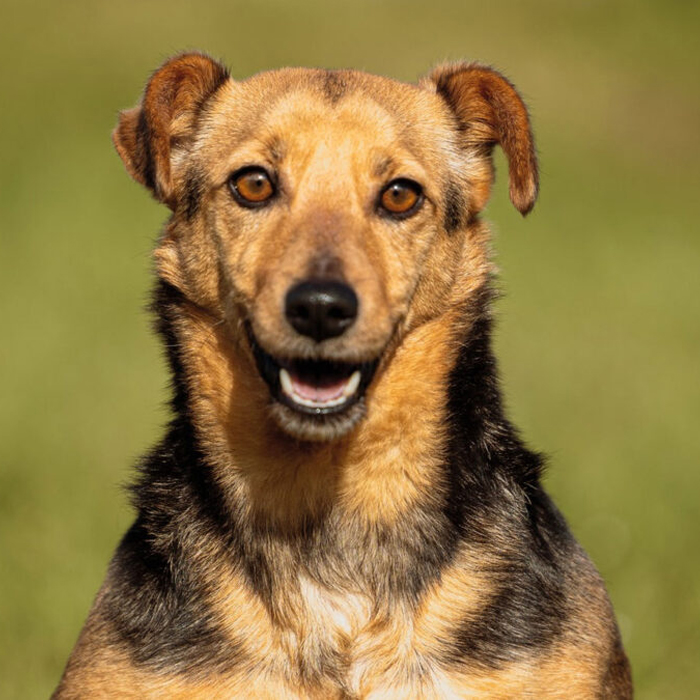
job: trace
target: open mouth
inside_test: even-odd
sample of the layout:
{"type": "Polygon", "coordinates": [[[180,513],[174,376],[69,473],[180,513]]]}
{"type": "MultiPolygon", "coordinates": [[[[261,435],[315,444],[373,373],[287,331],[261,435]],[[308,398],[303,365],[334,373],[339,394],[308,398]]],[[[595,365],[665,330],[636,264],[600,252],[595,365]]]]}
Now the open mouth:
{"type": "Polygon", "coordinates": [[[379,358],[369,362],[357,363],[340,362],[323,359],[285,359],[275,358],[260,347],[251,330],[249,335],[258,370],[270,389],[271,395],[275,400],[299,413],[312,416],[325,416],[343,413],[362,400],[375,372],[379,358]]]}

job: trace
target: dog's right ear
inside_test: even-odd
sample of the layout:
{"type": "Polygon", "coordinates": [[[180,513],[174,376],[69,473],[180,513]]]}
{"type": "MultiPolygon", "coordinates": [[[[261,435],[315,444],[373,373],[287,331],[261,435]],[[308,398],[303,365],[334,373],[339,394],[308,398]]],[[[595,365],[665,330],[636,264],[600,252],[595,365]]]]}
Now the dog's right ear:
{"type": "Polygon", "coordinates": [[[198,115],[205,102],[229,79],[228,71],[221,65],[209,57],[199,53],[186,53],[170,59],[154,73],[147,85],[140,105],[120,113],[119,122],[112,135],[114,144],[130,175],[137,181],[151,190],[157,199],[174,208],[175,204],[171,171],[171,152],[173,145],[192,136],[198,115]]]}

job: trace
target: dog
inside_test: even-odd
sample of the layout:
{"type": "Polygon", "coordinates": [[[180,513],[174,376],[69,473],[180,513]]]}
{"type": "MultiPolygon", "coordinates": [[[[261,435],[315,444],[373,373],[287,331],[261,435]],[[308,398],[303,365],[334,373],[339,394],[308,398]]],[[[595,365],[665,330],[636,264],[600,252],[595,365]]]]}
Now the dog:
{"type": "Polygon", "coordinates": [[[492,68],[472,63],[443,64],[414,86],[352,70],[280,69],[235,82],[224,67],[202,53],[174,56],[152,75],[138,107],[122,112],[112,138],[128,173],[172,211],[154,252],[157,277],[153,306],[173,376],[172,419],[161,443],[142,460],[133,496],[137,517],[118,549],[53,698],[394,698],[632,698],[630,669],[603,581],[540,484],[542,457],[526,448],[504,413],[490,337],[494,276],[487,225],[480,219],[493,183],[492,148],[500,144],[508,160],[510,199],[523,216],[533,208],[538,192],[537,162],[528,111],[513,85],[492,68]]]}

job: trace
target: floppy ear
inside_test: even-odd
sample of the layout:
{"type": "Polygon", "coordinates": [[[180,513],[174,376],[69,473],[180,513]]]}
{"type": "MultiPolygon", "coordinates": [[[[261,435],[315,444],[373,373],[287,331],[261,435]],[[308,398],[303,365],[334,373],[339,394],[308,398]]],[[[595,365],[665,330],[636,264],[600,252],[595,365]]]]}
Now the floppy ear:
{"type": "MultiPolygon", "coordinates": [[[[538,192],[538,170],[533,137],[526,107],[512,84],[495,70],[478,64],[463,63],[437,67],[427,79],[433,82],[437,93],[443,97],[456,116],[459,123],[464,145],[490,159],[492,149],[495,144],[500,144],[509,160],[510,198],[515,207],[525,216],[533,208],[538,192]]],[[[475,204],[478,210],[486,204],[492,175],[492,165],[489,165],[489,181],[475,204]]]]}
{"type": "Polygon", "coordinates": [[[147,85],[140,105],[120,113],[119,122],[112,135],[114,144],[130,175],[137,181],[151,190],[157,199],[171,207],[175,206],[170,159],[172,146],[192,135],[195,128],[198,115],[205,102],[229,77],[227,70],[212,59],[200,53],[187,53],[172,58],[154,73],[147,85]]]}

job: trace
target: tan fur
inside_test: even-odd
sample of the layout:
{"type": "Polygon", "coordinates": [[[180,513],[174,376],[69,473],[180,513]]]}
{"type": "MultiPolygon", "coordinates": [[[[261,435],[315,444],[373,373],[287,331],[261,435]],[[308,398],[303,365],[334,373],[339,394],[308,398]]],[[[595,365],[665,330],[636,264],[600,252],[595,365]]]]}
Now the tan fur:
{"type": "MultiPolygon", "coordinates": [[[[444,464],[449,417],[445,397],[461,344],[475,321],[472,301],[484,290],[492,273],[488,229],[479,219],[492,185],[491,147],[500,142],[509,158],[511,200],[522,213],[530,211],[537,195],[537,168],[527,111],[511,84],[494,71],[472,64],[442,67],[416,87],[361,73],[289,69],[264,73],[240,83],[227,79],[222,68],[203,55],[191,54],[171,60],[151,78],[140,106],[123,113],[113,139],[129,173],[174,211],[155,250],[157,274],[185,297],[173,323],[197,439],[228,507],[244,521],[294,537],[307,522],[330,512],[350,530],[368,534],[380,528],[398,528],[420,508],[439,508],[446,495],[444,464]],[[288,411],[270,405],[270,393],[257,371],[245,324],[268,353],[285,357],[311,357],[318,351],[286,323],[281,299],[294,282],[332,271],[355,289],[361,301],[358,319],[349,332],[323,343],[324,358],[356,362],[382,357],[366,396],[366,414],[352,425],[313,434],[301,433],[288,411]],[[279,185],[286,205],[253,212],[233,204],[228,186],[230,174],[251,163],[282,169],[279,185]],[[426,198],[420,211],[404,221],[386,221],[373,212],[382,184],[400,176],[421,182],[426,198]]],[[[601,582],[584,556],[572,569],[566,603],[571,613],[564,632],[553,646],[521,652],[518,657],[489,668],[472,661],[450,662],[456,622],[474,621],[502,590],[493,574],[515,554],[508,530],[486,523],[489,546],[460,546],[452,561],[416,600],[376,598],[370,586],[340,570],[325,582],[298,567],[287,550],[280,550],[276,583],[267,599],[258,595],[223,545],[213,538],[189,552],[191,570],[197,574],[214,625],[230,648],[230,664],[186,674],[173,669],[140,665],[114,643],[116,632],[102,612],[102,598],[109,593],[109,579],[97,600],[55,697],[68,698],[567,698],[596,698],[614,647],[612,614],[601,582]]],[[[502,507],[517,514],[526,508],[521,497],[515,495],[502,507]]],[[[623,685],[608,697],[629,698],[623,685]]],[[[354,545],[352,557],[373,556],[354,545]]]]}

